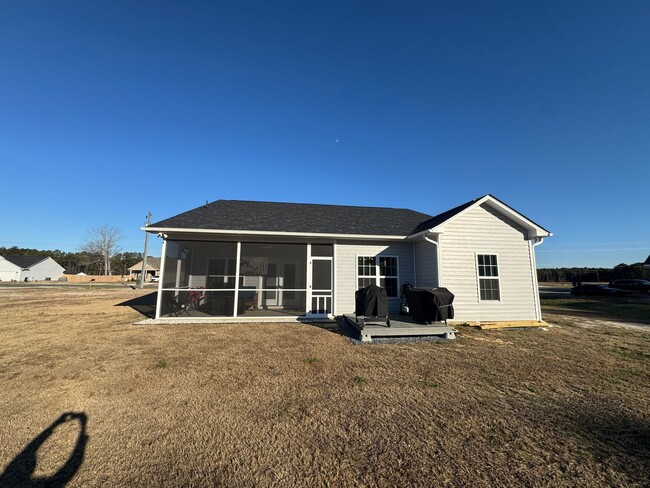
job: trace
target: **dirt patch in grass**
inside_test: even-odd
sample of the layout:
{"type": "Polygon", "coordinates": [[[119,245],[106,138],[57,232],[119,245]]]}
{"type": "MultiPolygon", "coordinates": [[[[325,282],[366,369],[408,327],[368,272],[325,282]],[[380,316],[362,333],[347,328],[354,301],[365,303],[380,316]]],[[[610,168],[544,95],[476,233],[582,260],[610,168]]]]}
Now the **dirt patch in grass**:
{"type": "Polygon", "coordinates": [[[630,298],[573,298],[551,299],[542,299],[541,303],[546,313],[561,315],[568,319],[580,322],[612,322],[607,325],[630,325],[650,327],[650,299],[644,295],[630,298]]]}
{"type": "Polygon", "coordinates": [[[227,485],[244,486],[646,486],[650,481],[650,373],[646,332],[618,328],[569,326],[572,317],[550,314],[568,322],[547,331],[480,331],[461,326],[459,341],[354,347],[345,336],[305,324],[131,325],[142,317],[129,307],[114,306],[149,292],[137,290],[1,289],[0,294],[0,468],[0,485],[16,483],[27,477],[52,478],[71,456],[81,463],[69,472],[71,486],[227,485]],[[45,431],[48,435],[30,469],[29,444],[45,431]],[[71,420],[46,431],[65,412],[76,412],[71,420]],[[79,449],[80,418],[84,419],[86,442],[79,449]]]}

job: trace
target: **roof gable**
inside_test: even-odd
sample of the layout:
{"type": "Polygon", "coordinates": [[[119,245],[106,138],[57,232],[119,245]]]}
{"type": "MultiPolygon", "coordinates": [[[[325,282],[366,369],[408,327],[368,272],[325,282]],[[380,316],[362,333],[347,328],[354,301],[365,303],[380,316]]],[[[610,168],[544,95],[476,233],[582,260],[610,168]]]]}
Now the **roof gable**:
{"type": "Polygon", "coordinates": [[[552,233],[539,225],[492,195],[488,194],[480,198],[475,199],[436,216],[420,225],[420,233],[429,231],[434,233],[443,231],[444,225],[457,218],[471,209],[480,205],[486,204],[503,215],[507,217],[515,223],[525,229],[528,233],[529,238],[541,238],[551,236],[552,233]]]}

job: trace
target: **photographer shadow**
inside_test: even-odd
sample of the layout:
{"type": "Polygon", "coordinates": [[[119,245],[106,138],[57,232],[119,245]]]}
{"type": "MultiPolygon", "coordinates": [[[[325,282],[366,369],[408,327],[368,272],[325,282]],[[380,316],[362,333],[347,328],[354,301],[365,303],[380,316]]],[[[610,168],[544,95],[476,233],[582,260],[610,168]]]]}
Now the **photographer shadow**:
{"type": "Polygon", "coordinates": [[[87,415],[82,412],[69,412],[63,414],[38,435],[8,464],[0,476],[0,486],[33,487],[44,487],[53,488],[64,487],[75,475],[83,462],[88,437],[86,433],[87,415]],[[74,448],[66,462],[55,474],[45,477],[33,477],[37,464],[37,451],[54,432],[57,427],[67,422],[75,421],[79,422],[79,431],[74,448]]]}

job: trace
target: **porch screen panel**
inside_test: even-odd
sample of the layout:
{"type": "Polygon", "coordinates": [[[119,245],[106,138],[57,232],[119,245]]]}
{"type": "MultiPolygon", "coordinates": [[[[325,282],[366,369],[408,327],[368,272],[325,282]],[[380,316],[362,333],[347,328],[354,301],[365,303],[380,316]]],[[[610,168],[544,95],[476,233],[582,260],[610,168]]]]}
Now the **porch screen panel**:
{"type": "Polygon", "coordinates": [[[312,277],[313,283],[312,289],[324,291],[332,289],[332,260],[314,260],[313,265],[312,277]]]}
{"type": "Polygon", "coordinates": [[[249,243],[242,243],[241,247],[240,270],[240,280],[239,284],[240,296],[246,302],[246,308],[242,313],[246,315],[265,316],[275,316],[281,313],[302,314],[306,311],[307,269],[307,244],[249,243]]]}
{"type": "Polygon", "coordinates": [[[163,274],[163,290],[161,298],[161,316],[186,317],[233,316],[234,310],[236,262],[237,244],[232,242],[176,241],[168,241],[166,245],[165,264],[163,274]]]}
{"type": "Polygon", "coordinates": [[[313,256],[324,257],[333,257],[333,244],[312,244],[311,249],[311,254],[313,258],[313,256]]]}
{"type": "Polygon", "coordinates": [[[168,241],[166,247],[165,260],[162,279],[164,288],[185,288],[189,286],[190,282],[190,268],[193,256],[193,251],[194,243],[178,241],[168,241]]]}

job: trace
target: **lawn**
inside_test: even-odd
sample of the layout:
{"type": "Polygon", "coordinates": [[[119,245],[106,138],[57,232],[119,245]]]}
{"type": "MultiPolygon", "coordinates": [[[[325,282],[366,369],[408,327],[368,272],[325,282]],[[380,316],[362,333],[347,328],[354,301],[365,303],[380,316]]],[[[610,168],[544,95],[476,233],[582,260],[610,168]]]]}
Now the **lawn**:
{"type": "Polygon", "coordinates": [[[650,325],[650,301],[647,295],[633,295],[627,298],[576,298],[542,299],[541,303],[547,313],[553,314],[557,313],[576,318],[583,318],[595,320],[612,320],[636,324],[650,325]]]}
{"type": "Polygon", "coordinates": [[[587,327],[556,312],[551,317],[562,325],[545,330],[483,331],[459,326],[460,340],[439,343],[356,345],[335,331],[303,324],[201,325],[132,325],[143,316],[123,303],[148,291],[56,288],[43,289],[0,288],[0,486],[20,485],[26,478],[53,479],[74,486],[538,486],[647,486],[650,481],[650,333],[641,330],[597,325],[587,327]]]}

